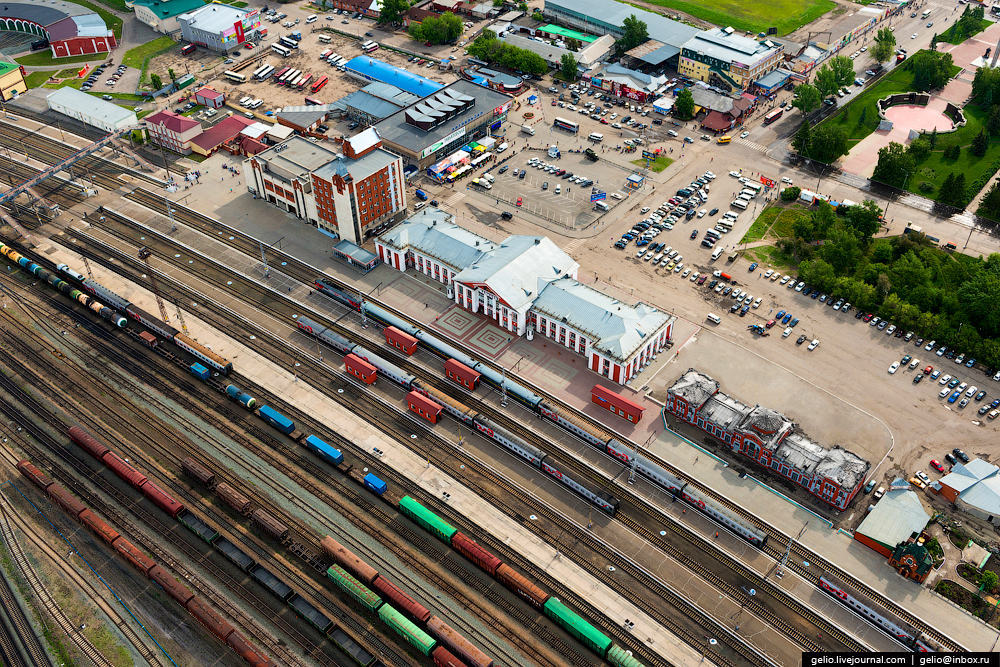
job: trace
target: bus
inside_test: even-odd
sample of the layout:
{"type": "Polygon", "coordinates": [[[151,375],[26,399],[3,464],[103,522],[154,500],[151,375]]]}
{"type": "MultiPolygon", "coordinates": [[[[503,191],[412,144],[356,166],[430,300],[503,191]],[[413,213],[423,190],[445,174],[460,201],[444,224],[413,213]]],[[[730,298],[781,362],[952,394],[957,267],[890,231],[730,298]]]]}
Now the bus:
{"type": "Polygon", "coordinates": [[[921,19],[925,20],[930,16],[931,12],[932,11],[928,9],[921,15],[921,19]]]}
{"type": "Polygon", "coordinates": [[[342,68],[348,61],[349,60],[345,57],[341,56],[336,61],[332,63],[335,67],[342,68]]]}
{"type": "Polygon", "coordinates": [[[272,76],[275,71],[275,67],[268,65],[258,78],[258,79],[262,81],[266,80],[272,76]]]}
{"type": "Polygon", "coordinates": [[[361,44],[360,48],[363,50],[367,47],[374,43],[374,41],[372,40],[368,40],[361,44]]]}
{"type": "Polygon", "coordinates": [[[375,51],[379,49],[379,45],[373,41],[372,43],[362,49],[364,53],[370,53],[375,51]]]}
{"type": "Polygon", "coordinates": [[[271,48],[273,52],[277,53],[283,57],[287,57],[291,55],[291,50],[279,44],[272,44],[271,48]]]}
{"type": "Polygon", "coordinates": [[[316,93],[324,87],[329,80],[327,76],[321,76],[316,82],[312,84],[311,89],[310,89],[312,93],[316,93]]]}
{"type": "Polygon", "coordinates": [[[264,63],[253,71],[252,78],[259,79],[262,73],[267,69],[268,65],[264,63]]]}
{"type": "Polygon", "coordinates": [[[326,49],[320,53],[319,59],[322,60],[326,60],[333,52],[331,49],[326,49]]]}
{"type": "Polygon", "coordinates": [[[340,56],[337,53],[331,52],[327,57],[326,59],[329,64],[332,64],[339,59],[340,56]]]}
{"type": "Polygon", "coordinates": [[[276,82],[280,80],[291,68],[286,66],[280,69],[273,73],[273,76],[276,82]]]}
{"type": "Polygon", "coordinates": [[[330,43],[332,38],[328,35],[320,35],[317,40],[321,43],[330,43]]]}
{"type": "Polygon", "coordinates": [[[553,125],[554,127],[566,130],[573,133],[578,133],[579,129],[579,124],[562,118],[558,117],[554,120],[553,125]]]}
{"type": "Polygon", "coordinates": [[[300,90],[304,89],[312,81],[313,77],[312,73],[307,73],[302,77],[296,85],[297,89],[300,90]]]}
{"type": "Polygon", "coordinates": [[[305,100],[305,105],[310,106],[317,106],[325,104],[317,99],[307,96],[306,95],[305,100]]]}
{"type": "Polygon", "coordinates": [[[296,86],[298,82],[302,77],[301,70],[297,70],[298,74],[286,80],[286,84],[290,89],[296,86]]]}
{"type": "Polygon", "coordinates": [[[298,44],[297,42],[286,37],[281,37],[279,40],[279,44],[291,50],[295,50],[298,49],[298,44]]]}
{"type": "Polygon", "coordinates": [[[299,71],[291,67],[278,81],[278,86],[283,86],[288,85],[289,81],[294,79],[297,75],[299,71]]]}
{"type": "Polygon", "coordinates": [[[764,116],[764,121],[763,119],[764,124],[769,124],[779,119],[783,114],[783,109],[779,108],[773,110],[764,116]]]}
{"type": "Polygon", "coordinates": [[[237,72],[229,71],[225,71],[223,75],[228,79],[235,82],[242,83],[246,82],[246,75],[237,72]]]}
{"type": "Polygon", "coordinates": [[[192,43],[193,44],[188,44],[182,48],[182,54],[187,55],[193,53],[196,49],[196,45],[192,43]]]}

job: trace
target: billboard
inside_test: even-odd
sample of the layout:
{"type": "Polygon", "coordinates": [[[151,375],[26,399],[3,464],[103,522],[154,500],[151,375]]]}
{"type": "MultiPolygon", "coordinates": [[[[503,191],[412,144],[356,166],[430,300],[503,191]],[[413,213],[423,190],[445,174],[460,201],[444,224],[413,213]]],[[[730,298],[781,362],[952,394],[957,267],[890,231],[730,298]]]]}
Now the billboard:
{"type": "Polygon", "coordinates": [[[656,160],[658,156],[658,153],[653,151],[643,149],[642,155],[644,159],[652,160],[656,160]]]}
{"type": "Polygon", "coordinates": [[[234,45],[245,43],[247,35],[261,26],[259,10],[253,10],[246,13],[241,20],[234,22],[233,26],[222,31],[221,40],[226,49],[234,45]]]}
{"type": "Polygon", "coordinates": [[[465,135],[466,131],[464,126],[441,140],[427,147],[421,151],[419,159],[422,159],[434,153],[458,138],[465,135]]]}
{"type": "Polygon", "coordinates": [[[607,196],[605,192],[594,189],[590,196],[590,201],[593,202],[605,200],[607,196]]]}

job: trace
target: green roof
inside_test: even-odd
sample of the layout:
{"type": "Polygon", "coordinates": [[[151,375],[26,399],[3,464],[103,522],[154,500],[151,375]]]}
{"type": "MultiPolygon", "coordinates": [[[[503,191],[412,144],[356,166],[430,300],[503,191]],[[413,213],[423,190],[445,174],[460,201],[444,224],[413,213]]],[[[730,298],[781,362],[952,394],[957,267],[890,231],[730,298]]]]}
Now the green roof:
{"type": "Polygon", "coordinates": [[[590,43],[596,41],[597,37],[573,30],[565,28],[552,24],[548,24],[538,29],[548,34],[559,35],[565,38],[574,38],[584,43],[590,43]]]}
{"type": "Polygon", "coordinates": [[[175,17],[195,10],[202,7],[206,4],[203,0],[133,0],[133,5],[141,5],[147,8],[155,14],[161,20],[175,17]]]}
{"type": "Polygon", "coordinates": [[[0,61],[0,76],[3,76],[14,70],[19,68],[19,65],[0,61]]]}

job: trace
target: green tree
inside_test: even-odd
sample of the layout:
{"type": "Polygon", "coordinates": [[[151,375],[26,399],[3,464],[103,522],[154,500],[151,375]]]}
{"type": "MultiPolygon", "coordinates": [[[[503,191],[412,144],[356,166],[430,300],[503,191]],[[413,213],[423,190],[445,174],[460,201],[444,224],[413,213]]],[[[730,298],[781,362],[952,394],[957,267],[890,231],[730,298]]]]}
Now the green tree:
{"type": "Polygon", "coordinates": [[[849,134],[847,129],[840,124],[826,123],[812,129],[810,141],[809,157],[828,164],[847,153],[849,149],[849,134]]]}
{"type": "Polygon", "coordinates": [[[798,216],[793,226],[794,232],[794,236],[808,242],[814,241],[815,235],[815,228],[812,219],[808,216],[798,216]]]}
{"type": "Polygon", "coordinates": [[[861,246],[856,236],[848,230],[841,229],[835,231],[821,248],[820,253],[823,259],[827,261],[838,275],[843,275],[854,271],[861,260],[862,256],[861,246]]]}
{"type": "Polygon", "coordinates": [[[172,68],[168,68],[168,75],[172,82],[175,82],[177,79],[175,72],[172,68]]]}
{"type": "Polygon", "coordinates": [[[1000,181],[995,181],[982,199],[976,213],[980,216],[995,220],[1000,220],[1000,181]]]}
{"type": "Polygon", "coordinates": [[[504,4],[504,0],[493,0],[492,4],[493,4],[494,7],[502,7],[504,4]]]}
{"type": "Polygon", "coordinates": [[[1000,135],[1000,105],[994,105],[986,122],[985,127],[986,132],[991,136],[996,136],[1000,135]]]}
{"type": "Polygon", "coordinates": [[[695,105],[691,91],[687,88],[683,88],[680,92],[675,100],[674,109],[677,116],[684,119],[691,119],[694,115],[695,105]]]}
{"type": "Polygon", "coordinates": [[[893,254],[893,247],[887,239],[879,239],[872,244],[869,254],[869,260],[876,263],[887,264],[891,262],[893,254]]]}
{"type": "Polygon", "coordinates": [[[149,75],[152,83],[154,90],[159,90],[163,87],[161,77],[157,74],[153,73],[149,75]]]}
{"type": "Polygon", "coordinates": [[[382,5],[377,23],[384,25],[401,23],[403,14],[408,10],[410,6],[408,0],[382,0],[382,5]]]}
{"type": "Polygon", "coordinates": [[[990,570],[986,570],[983,574],[981,581],[981,590],[988,594],[992,594],[993,591],[1000,582],[1000,577],[994,572],[990,570]]]}
{"type": "Polygon", "coordinates": [[[810,123],[807,120],[802,122],[791,143],[793,147],[798,153],[803,154],[809,152],[811,133],[810,123]]]}
{"type": "Polygon", "coordinates": [[[902,187],[908,175],[915,172],[915,162],[913,156],[909,154],[903,145],[892,141],[888,146],[880,149],[878,162],[873,172],[872,179],[895,187],[902,187]]]}
{"type": "Polygon", "coordinates": [[[984,157],[987,151],[989,143],[986,135],[982,129],[973,140],[971,146],[971,153],[977,157],[984,157]]]}
{"type": "Polygon", "coordinates": [[[784,201],[794,201],[798,198],[801,193],[801,188],[794,186],[788,186],[781,191],[781,199],[784,201]]]}
{"type": "Polygon", "coordinates": [[[835,95],[840,86],[837,81],[836,73],[828,66],[824,66],[816,71],[814,82],[817,89],[824,98],[835,95]]]}
{"type": "Polygon", "coordinates": [[[942,203],[957,207],[964,207],[967,202],[965,175],[962,171],[956,174],[952,171],[939,189],[938,200],[942,203]]]}
{"type": "Polygon", "coordinates": [[[623,20],[624,35],[618,43],[620,50],[627,51],[646,42],[649,38],[648,31],[646,23],[640,20],[633,14],[623,20]]]}
{"type": "Polygon", "coordinates": [[[884,63],[892,57],[896,41],[894,34],[891,28],[884,28],[879,30],[875,38],[875,43],[871,51],[873,56],[877,62],[884,63]]]}
{"type": "Polygon", "coordinates": [[[582,46],[580,40],[571,37],[566,39],[567,49],[572,52],[578,52],[582,46]]]}
{"type": "Polygon", "coordinates": [[[931,51],[936,51],[938,42],[938,34],[934,33],[930,42],[930,47],[931,51]]]}
{"type": "Polygon", "coordinates": [[[575,81],[578,75],[577,63],[572,53],[566,52],[561,57],[561,73],[564,78],[571,81],[575,81]]]}
{"type": "Polygon", "coordinates": [[[522,12],[526,12],[528,11],[528,7],[527,3],[522,0],[518,5],[518,10],[522,12]]]}
{"type": "Polygon", "coordinates": [[[814,226],[819,238],[826,238],[837,223],[835,211],[827,201],[820,201],[817,205],[817,209],[813,217],[814,226]]]}
{"type": "Polygon", "coordinates": [[[864,126],[867,120],[867,106],[863,106],[861,113],[858,120],[858,126],[860,127],[864,126]]]}
{"type": "Polygon", "coordinates": [[[804,115],[809,113],[820,106],[822,98],[818,89],[814,86],[810,84],[802,84],[796,88],[797,97],[792,101],[791,106],[800,110],[804,115]]]}
{"type": "Polygon", "coordinates": [[[924,159],[929,155],[931,148],[929,140],[924,138],[915,138],[911,143],[907,151],[918,161],[924,159]]]}
{"type": "Polygon", "coordinates": [[[866,240],[871,238],[874,234],[878,232],[883,211],[872,199],[865,199],[861,204],[847,208],[846,217],[848,225],[859,233],[866,240]]]}
{"type": "Polygon", "coordinates": [[[419,41],[429,42],[433,44],[445,44],[455,39],[462,34],[464,27],[462,20],[451,12],[447,12],[439,16],[425,18],[422,23],[412,25],[408,31],[411,37],[419,41]]]}
{"type": "Polygon", "coordinates": [[[936,147],[938,137],[937,133],[936,126],[935,126],[932,132],[929,136],[930,145],[932,149],[936,147]]]}
{"type": "Polygon", "coordinates": [[[799,267],[799,274],[803,281],[809,284],[817,286],[826,292],[838,282],[835,270],[831,264],[823,259],[819,258],[814,260],[801,263],[799,267]]]}

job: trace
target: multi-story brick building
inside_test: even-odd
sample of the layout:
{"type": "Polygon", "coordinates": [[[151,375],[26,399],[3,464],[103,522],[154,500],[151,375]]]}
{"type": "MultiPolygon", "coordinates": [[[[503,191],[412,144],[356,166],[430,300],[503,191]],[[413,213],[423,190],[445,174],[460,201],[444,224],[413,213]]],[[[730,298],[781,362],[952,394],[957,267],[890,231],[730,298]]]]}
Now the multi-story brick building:
{"type": "Polygon", "coordinates": [[[407,205],[401,158],[383,148],[376,129],[370,128],[342,142],[340,152],[320,142],[294,136],[278,145],[255,155],[244,163],[250,191],[307,221],[322,232],[336,239],[346,239],[358,244],[404,216],[407,205]]]}
{"type": "Polygon", "coordinates": [[[783,62],[784,44],[767,40],[758,40],[737,34],[732,28],[715,28],[697,34],[684,45],[681,51],[678,69],[680,74],[709,83],[722,89],[736,91],[747,90],[756,80],[777,68],[783,62]]]}
{"type": "Polygon", "coordinates": [[[689,369],[667,391],[666,409],[679,418],[706,431],[726,444],[735,452],[739,452],[763,466],[801,486],[820,499],[843,511],[861,489],[870,464],[853,453],[838,446],[827,448],[796,432],[793,423],[781,413],[759,405],[751,407],[719,391],[719,382],[694,369],[689,369]]]}
{"type": "Polygon", "coordinates": [[[163,110],[142,119],[142,123],[146,127],[151,141],[170,151],[186,155],[192,152],[191,141],[202,133],[202,126],[198,121],[175,113],[169,110],[163,110]]]}

